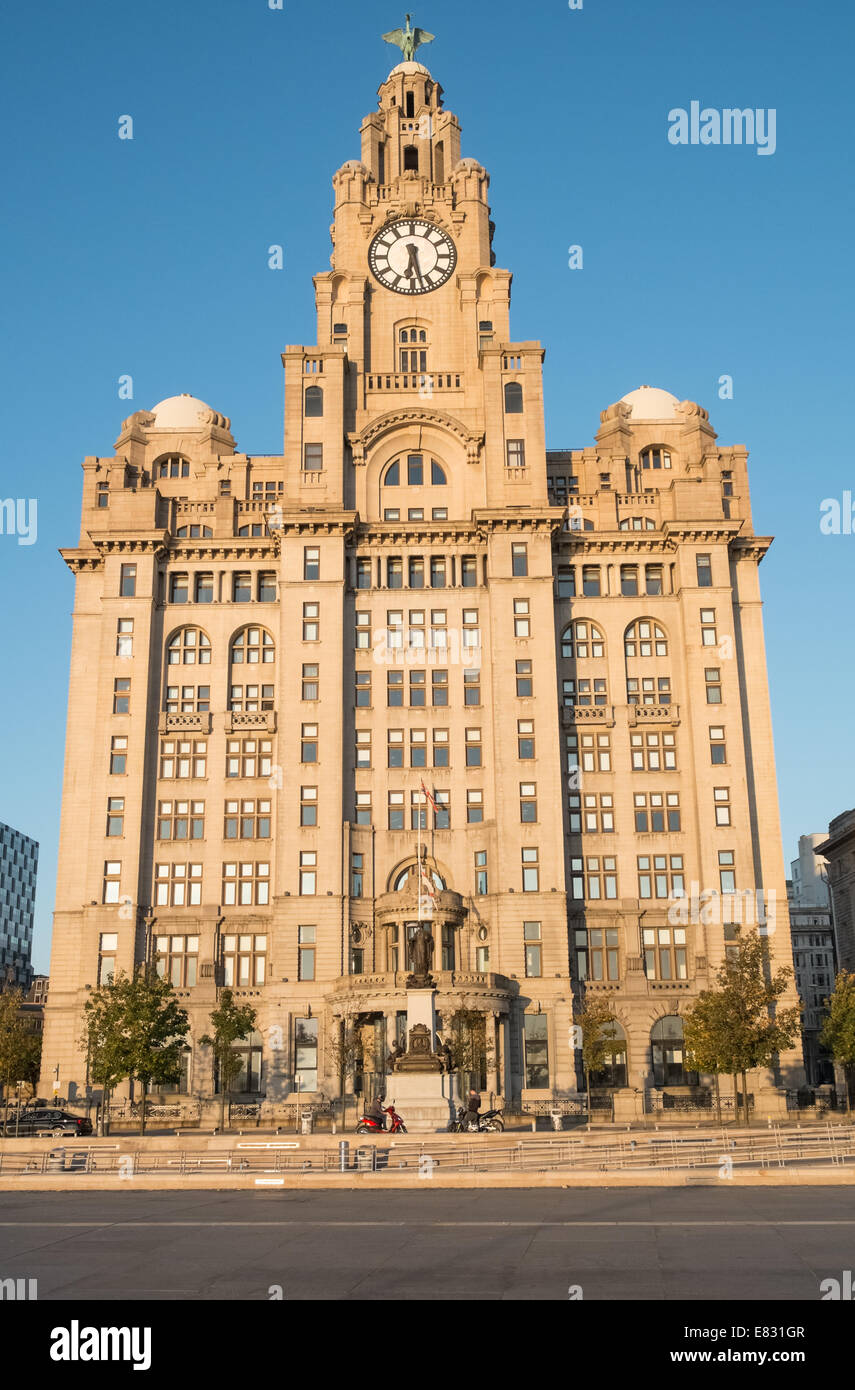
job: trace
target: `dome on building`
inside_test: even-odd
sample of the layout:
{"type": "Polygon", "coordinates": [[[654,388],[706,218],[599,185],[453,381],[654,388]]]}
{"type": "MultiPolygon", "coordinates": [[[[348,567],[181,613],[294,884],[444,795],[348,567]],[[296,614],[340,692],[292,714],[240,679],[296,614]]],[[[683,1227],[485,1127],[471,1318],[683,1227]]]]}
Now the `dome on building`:
{"type": "Polygon", "coordinates": [[[155,429],[172,430],[203,429],[215,420],[217,413],[203,401],[186,393],[167,398],[155,405],[152,410],[154,421],[151,427],[155,429]]]}
{"type": "Polygon", "coordinates": [[[401,62],[394,67],[389,74],[389,78],[398,74],[409,76],[420,74],[431,77],[429,70],[422,64],[412,60],[401,62]]]}
{"type": "Polygon", "coordinates": [[[647,421],[663,421],[675,418],[680,404],[677,397],[664,389],[643,385],[621,398],[622,402],[632,408],[632,422],[647,421]]]}

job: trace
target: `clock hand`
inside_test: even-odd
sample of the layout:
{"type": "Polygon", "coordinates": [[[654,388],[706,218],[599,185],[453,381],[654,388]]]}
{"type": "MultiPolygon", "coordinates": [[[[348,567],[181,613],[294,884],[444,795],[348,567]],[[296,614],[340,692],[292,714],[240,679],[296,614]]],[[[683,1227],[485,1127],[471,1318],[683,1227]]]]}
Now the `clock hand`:
{"type": "Polygon", "coordinates": [[[409,260],[407,270],[409,278],[413,279],[412,271],[417,275],[421,283],[424,283],[424,277],[420,267],[418,247],[414,243],[410,243],[407,248],[409,255],[409,260]]]}

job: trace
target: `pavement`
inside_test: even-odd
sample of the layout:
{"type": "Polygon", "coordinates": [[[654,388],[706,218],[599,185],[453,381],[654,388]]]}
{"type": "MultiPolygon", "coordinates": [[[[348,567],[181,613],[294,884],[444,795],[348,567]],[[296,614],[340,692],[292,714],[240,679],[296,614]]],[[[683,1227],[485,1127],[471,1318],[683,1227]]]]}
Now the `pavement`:
{"type": "Polygon", "coordinates": [[[478,1300],[568,1300],[570,1287],[581,1290],[584,1300],[820,1300],[820,1282],[851,1268],[855,1228],[855,1197],[850,1189],[735,1188],[721,1182],[716,1188],[659,1190],[641,1189],[409,1191],[361,1192],[129,1192],[0,1194],[0,1277],[37,1279],[39,1300],[478,1300]]]}

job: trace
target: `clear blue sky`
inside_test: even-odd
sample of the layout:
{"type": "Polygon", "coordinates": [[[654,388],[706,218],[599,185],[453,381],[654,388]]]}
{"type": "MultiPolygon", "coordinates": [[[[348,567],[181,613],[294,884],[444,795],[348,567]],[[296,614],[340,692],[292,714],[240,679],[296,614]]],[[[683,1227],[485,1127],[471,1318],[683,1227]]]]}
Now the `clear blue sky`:
{"type": "MultiPolygon", "coordinates": [[[[498,262],[515,273],[511,331],[546,345],[547,437],[552,448],[591,443],[602,408],[643,382],[706,404],[721,441],[749,446],[755,528],[778,539],[761,568],[786,859],[795,854],[797,838],[853,804],[853,567],[855,536],[820,534],[819,503],[852,488],[852,13],[851,0],[717,0],[585,0],[581,12],[559,0],[529,6],[427,0],[414,19],[439,37],[423,54],[464,127],[464,148],[491,171],[498,262]],[[777,151],[767,158],[748,148],[671,146],[667,113],[694,100],[711,107],[776,108],[777,151]],[[734,400],[719,401],[716,382],[724,372],[734,377],[734,400]],[[567,269],[567,247],[584,247],[584,271],[567,269]]],[[[2,17],[0,98],[5,144],[1,496],[38,498],[39,541],[28,548],[0,535],[5,677],[0,686],[0,818],[42,842],[34,963],[47,969],[61,784],[73,580],[55,551],[78,540],[82,456],[111,453],[122,417],[173,393],[192,392],[231,416],[239,447],[254,454],[281,451],[282,347],[314,339],[312,273],[328,268],[332,172],[359,152],[358,129],[396,55],[378,36],[403,22],[404,0],[268,7],[267,0],[146,0],[146,4],[10,0],[2,17]],[[271,243],[285,246],[284,272],[266,268],[271,243]],[[134,376],[134,402],[118,399],[118,377],[134,376]],[[118,118],[134,117],[134,141],[117,139],[118,118]]]]}

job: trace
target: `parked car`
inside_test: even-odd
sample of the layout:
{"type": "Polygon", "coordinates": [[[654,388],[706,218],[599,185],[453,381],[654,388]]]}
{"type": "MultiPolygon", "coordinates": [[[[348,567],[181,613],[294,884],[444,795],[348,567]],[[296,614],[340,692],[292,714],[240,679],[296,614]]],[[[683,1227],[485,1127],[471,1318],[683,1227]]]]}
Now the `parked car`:
{"type": "Polygon", "coordinates": [[[18,1119],[11,1115],[7,1119],[4,1132],[7,1136],[33,1137],[42,1135],[53,1137],[84,1137],[92,1134],[92,1124],[87,1118],[75,1116],[66,1111],[52,1108],[29,1108],[22,1110],[18,1119]]]}

